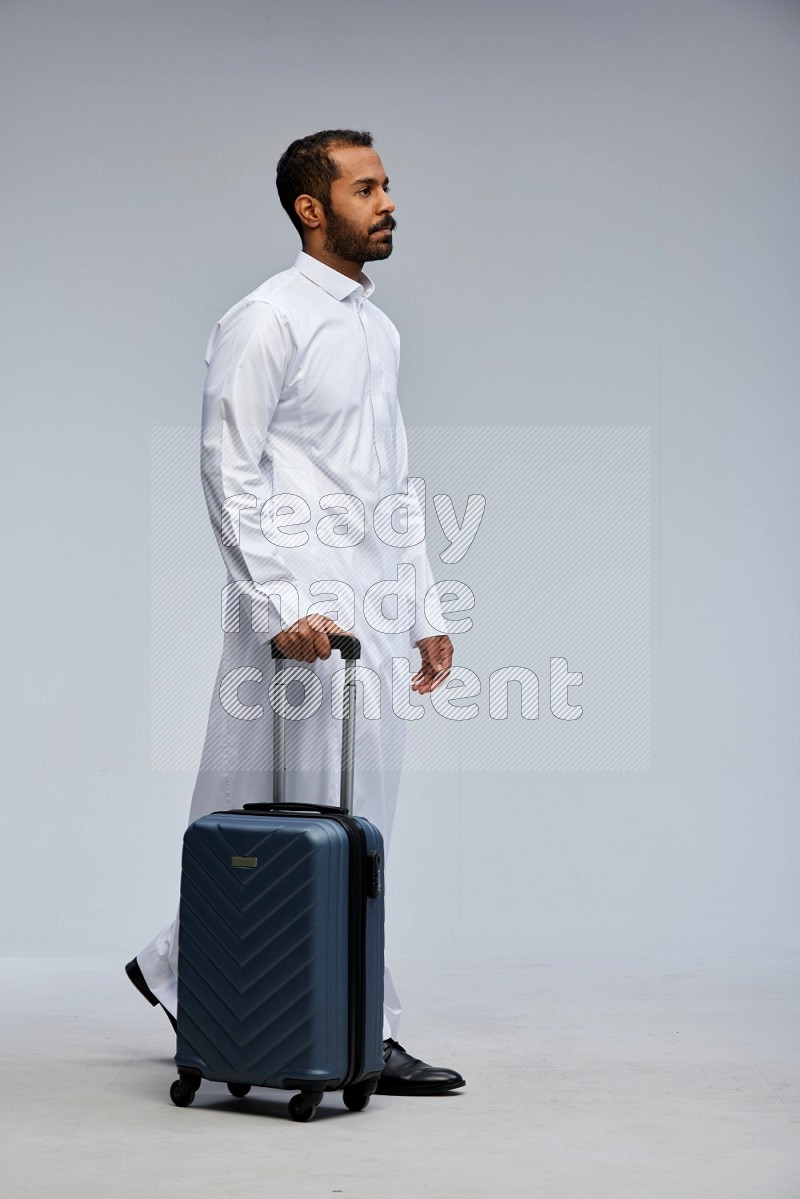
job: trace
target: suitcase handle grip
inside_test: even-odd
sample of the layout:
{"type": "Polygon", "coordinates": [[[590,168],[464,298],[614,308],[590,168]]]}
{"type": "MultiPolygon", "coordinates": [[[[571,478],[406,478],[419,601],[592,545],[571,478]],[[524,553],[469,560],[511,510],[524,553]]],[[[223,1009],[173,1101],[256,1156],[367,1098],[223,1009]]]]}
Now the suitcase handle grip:
{"type": "Polygon", "coordinates": [[[334,813],[341,814],[341,807],[303,803],[247,803],[243,805],[241,810],[247,812],[256,812],[269,813],[278,811],[282,813],[295,811],[321,813],[334,813]]]}
{"type": "MultiPolygon", "coordinates": [[[[361,657],[361,647],[359,639],[353,635],[332,633],[327,634],[332,650],[339,650],[344,660],[355,660],[361,657]]],[[[273,639],[270,643],[273,659],[285,659],[286,656],[277,645],[273,639]]]]}

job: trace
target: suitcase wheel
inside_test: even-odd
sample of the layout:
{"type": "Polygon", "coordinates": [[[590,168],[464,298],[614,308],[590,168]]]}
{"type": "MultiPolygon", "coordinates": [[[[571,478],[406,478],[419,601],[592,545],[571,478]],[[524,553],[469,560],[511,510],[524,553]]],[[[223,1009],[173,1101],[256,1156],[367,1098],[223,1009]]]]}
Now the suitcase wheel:
{"type": "Polygon", "coordinates": [[[346,1107],[351,1111],[360,1111],[365,1109],[370,1101],[371,1090],[366,1090],[360,1086],[349,1086],[344,1088],[343,1095],[343,1100],[346,1107]]]}
{"type": "Polygon", "coordinates": [[[322,1092],[301,1092],[290,1100],[288,1107],[290,1117],[294,1120],[300,1122],[308,1122],[313,1119],[318,1104],[322,1097],[322,1092]]]}
{"type": "Polygon", "coordinates": [[[173,1082],[170,1088],[170,1098],[175,1105],[181,1107],[187,1107],[192,1103],[196,1092],[199,1088],[201,1079],[194,1076],[182,1074],[178,1079],[173,1082]]]}
{"type": "Polygon", "coordinates": [[[251,1088],[249,1084],[232,1083],[228,1083],[227,1088],[231,1095],[237,1098],[244,1098],[249,1093],[251,1088]]]}

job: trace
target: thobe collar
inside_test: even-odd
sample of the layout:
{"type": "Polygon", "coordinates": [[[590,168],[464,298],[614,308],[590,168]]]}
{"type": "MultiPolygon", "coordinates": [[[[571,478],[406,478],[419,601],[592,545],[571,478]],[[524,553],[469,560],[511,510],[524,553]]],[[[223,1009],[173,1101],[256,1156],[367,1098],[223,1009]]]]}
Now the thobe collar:
{"type": "Polygon", "coordinates": [[[339,272],[312,256],[300,250],[294,264],[294,268],[314,283],[326,291],[335,299],[341,301],[352,295],[357,299],[365,299],[370,297],[374,290],[374,282],[362,271],[358,282],[339,272]]]}

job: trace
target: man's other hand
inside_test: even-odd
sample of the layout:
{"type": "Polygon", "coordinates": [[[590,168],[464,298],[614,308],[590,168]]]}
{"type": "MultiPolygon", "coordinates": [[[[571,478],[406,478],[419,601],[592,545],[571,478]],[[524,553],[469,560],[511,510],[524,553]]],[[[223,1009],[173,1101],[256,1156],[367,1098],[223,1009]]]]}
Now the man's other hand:
{"type": "Polygon", "coordinates": [[[422,662],[421,669],[412,677],[412,690],[420,694],[425,694],[435,689],[444,682],[451,669],[453,653],[453,644],[447,635],[424,638],[417,642],[422,662]]]}
{"type": "Polygon", "coordinates": [[[319,659],[328,659],[332,652],[328,634],[348,634],[328,617],[321,614],[312,613],[308,617],[304,617],[284,631],[272,639],[286,658],[309,662],[313,662],[319,659]]]}

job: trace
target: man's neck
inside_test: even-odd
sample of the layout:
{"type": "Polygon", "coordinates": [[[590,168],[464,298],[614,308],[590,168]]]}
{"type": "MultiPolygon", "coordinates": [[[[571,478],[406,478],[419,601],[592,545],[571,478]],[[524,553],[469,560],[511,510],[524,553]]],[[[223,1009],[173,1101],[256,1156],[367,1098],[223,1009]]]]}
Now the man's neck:
{"type": "Polygon", "coordinates": [[[304,245],[303,252],[336,271],[357,282],[361,282],[361,278],[363,271],[363,263],[359,264],[339,257],[324,250],[316,250],[304,245]]]}

